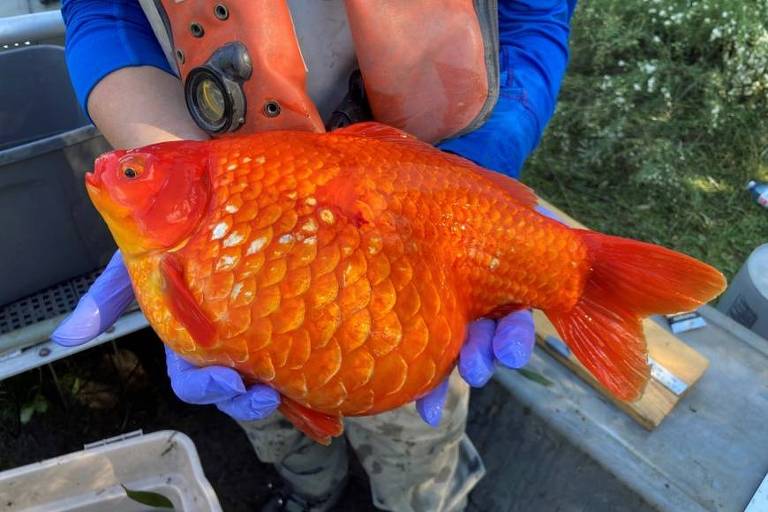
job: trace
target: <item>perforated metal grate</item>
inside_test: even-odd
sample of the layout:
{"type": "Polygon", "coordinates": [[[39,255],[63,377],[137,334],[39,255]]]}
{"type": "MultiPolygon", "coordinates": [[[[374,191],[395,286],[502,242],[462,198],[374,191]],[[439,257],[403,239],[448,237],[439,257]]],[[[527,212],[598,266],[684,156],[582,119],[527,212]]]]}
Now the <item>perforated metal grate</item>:
{"type": "Polygon", "coordinates": [[[79,299],[103,270],[100,269],[89,274],[75,278],[7,305],[0,308],[0,335],[67,313],[73,310],[79,299]]]}

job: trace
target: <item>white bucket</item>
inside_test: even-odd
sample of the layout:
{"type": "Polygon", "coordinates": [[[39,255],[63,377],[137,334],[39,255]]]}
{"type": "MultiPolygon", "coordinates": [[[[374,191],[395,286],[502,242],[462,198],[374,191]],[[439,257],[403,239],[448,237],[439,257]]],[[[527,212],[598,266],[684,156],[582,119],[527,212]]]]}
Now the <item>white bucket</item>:
{"type": "Polygon", "coordinates": [[[718,303],[717,309],[724,313],[762,337],[768,339],[768,243],[760,246],[754,250],[730,284],[727,290],[718,303]]]}
{"type": "Polygon", "coordinates": [[[143,436],[138,432],[87,445],[85,450],[0,473],[0,511],[51,512],[144,512],[157,509],[143,505],[129,498],[122,486],[134,491],[149,491],[163,495],[172,502],[177,512],[221,512],[220,504],[202,469],[194,444],[185,434],[173,431],[161,431],[143,436]]]}

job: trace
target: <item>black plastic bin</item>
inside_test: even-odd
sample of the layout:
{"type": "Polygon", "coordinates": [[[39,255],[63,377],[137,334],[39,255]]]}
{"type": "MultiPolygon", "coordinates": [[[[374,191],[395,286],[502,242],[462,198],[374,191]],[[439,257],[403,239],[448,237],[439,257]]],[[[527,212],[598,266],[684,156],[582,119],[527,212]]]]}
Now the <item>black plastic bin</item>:
{"type": "Polygon", "coordinates": [[[111,148],[80,110],[70,84],[65,64],[63,47],[39,45],[0,52],[0,149],[0,306],[58,283],[90,272],[106,264],[115,247],[109,232],[88,198],[84,186],[84,173],[91,169],[95,158],[111,148]]]}

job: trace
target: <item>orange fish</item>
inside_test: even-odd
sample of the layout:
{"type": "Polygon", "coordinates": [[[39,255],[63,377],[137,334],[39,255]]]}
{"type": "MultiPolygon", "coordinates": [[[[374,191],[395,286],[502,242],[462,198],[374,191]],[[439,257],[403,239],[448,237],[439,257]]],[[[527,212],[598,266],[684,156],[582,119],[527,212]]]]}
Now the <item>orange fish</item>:
{"type": "Polygon", "coordinates": [[[573,230],[534,211],[536,196],[519,182],[440,151],[397,130],[375,123],[363,123],[330,133],[272,132],[200,142],[170,142],[102,155],[87,178],[87,190],[122,250],[141,309],[162,340],[183,357],[196,365],[225,365],[237,369],[248,382],[268,383],[282,394],[281,412],[300,429],[320,443],[342,433],[342,416],[374,414],[396,408],[428,393],[454,369],[468,322],[483,316],[497,317],[522,307],[543,309],[574,354],[606,388],[624,401],[639,398],[650,376],[640,319],[648,315],[691,310],[715,297],[724,287],[724,277],[713,268],[687,256],[657,246],[583,230],[573,230]]]}

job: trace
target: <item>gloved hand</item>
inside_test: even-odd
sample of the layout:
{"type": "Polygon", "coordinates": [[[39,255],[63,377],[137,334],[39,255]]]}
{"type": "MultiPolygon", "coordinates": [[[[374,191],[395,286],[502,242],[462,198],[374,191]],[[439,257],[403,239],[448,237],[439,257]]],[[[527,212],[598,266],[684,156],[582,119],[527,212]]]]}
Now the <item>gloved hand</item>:
{"type": "Polygon", "coordinates": [[[166,361],[172,388],[177,396],[184,402],[201,405],[215,404],[218,409],[239,421],[250,421],[263,419],[272,414],[280,404],[280,394],[269,386],[256,384],[246,388],[240,375],[233,369],[221,366],[197,367],[184,360],[166,346],[166,361]]]}
{"type": "MultiPolygon", "coordinates": [[[[172,389],[181,400],[193,404],[215,404],[219,409],[237,420],[246,421],[262,419],[273,413],[280,404],[279,394],[269,386],[257,385],[246,388],[241,377],[235,370],[223,366],[195,367],[166,347],[166,362],[172,389]]],[[[130,280],[119,251],[117,251],[103,272],[80,300],[74,312],[60,324],[50,338],[62,346],[76,346],[90,341],[114,323],[134,298],[130,280]]]]}
{"type": "MultiPolygon", "coordinates": [[[[519,310],[508,315],[497,322],[489,319],[480,319],[469,325],[467,338],[460,353],[458,366],[460,374],[468,384],[474,387],[483,387],[493,375],[497,362],[509,368],[520,368],[528,362],[534,345],[535,335],[533,319],[530,310],[519,310]]],[[[416,402],[417,410],[425,422],[435,427],[439,424],[448,388],[448,378],[442,384],[416,402]]]]}

